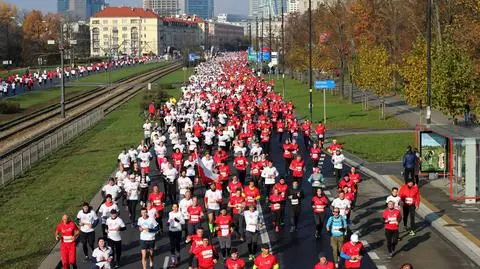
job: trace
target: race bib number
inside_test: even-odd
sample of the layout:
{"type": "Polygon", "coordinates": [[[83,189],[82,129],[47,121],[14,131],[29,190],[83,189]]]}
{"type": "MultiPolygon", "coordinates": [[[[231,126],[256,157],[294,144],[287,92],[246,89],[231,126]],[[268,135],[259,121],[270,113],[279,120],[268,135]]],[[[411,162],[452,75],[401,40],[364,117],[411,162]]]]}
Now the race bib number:
{"type": "Polygon", "coordinates": [[[269,177],[265,179],[265,184],[269,185],[274,184],[275,184],[275,178],[274,178],[269,177]]]}
{"type": "Polygon", "coordinates": [[[299,199],[291,199],[291,204],[294,205],[298,205],[299,203],[299,199]]]}
{"type": "Polygon", "coordinates": [[[252,232],[256,232],[257,225],[255,224],[248,224],[246,228],[247,231],[252,232]]]}
{"type": "Polygon", "coordinates": [[[227,225],[221,225],[221,236],[228,236],[229,232],[229,226],[227,225]]]}
{"type": "Polygon", "coordinates": [[[281,206],[279,203],[275,203],[274,205],[273,203],[273,208],[276,210],[280,209],[280,205],[281,206]]]}
{"type": "Polygon", "coordinates": [[[406,200],[406,204],[410,204],[409,205],[413,204],[413,198],[409,197],[407,197],[406,200]]]}

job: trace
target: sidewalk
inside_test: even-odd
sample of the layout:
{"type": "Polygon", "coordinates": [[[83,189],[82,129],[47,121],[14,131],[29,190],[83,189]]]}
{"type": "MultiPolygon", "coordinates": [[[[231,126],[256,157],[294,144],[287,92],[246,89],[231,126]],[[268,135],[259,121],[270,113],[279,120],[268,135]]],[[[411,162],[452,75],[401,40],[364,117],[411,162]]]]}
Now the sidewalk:
{"type": "MultiPolygon", "coordinates": [[[[451,201],[445,189],[445,181],[441,179],[429,181],[422,179],[420,184],[421,202],[420,207],[416,213],[444,237],[453,244],[480,267],[480,225],[480,205],[467,205],[460,201],[451,201]]],[[[395,187],[399,187],[404,184],[400,174],[402,167],[400,162],[382,163],[369,163],[347,152],[344,152],[347,164],[356,167],[362,172],[375,179],[388,189],[395,187]]]]}

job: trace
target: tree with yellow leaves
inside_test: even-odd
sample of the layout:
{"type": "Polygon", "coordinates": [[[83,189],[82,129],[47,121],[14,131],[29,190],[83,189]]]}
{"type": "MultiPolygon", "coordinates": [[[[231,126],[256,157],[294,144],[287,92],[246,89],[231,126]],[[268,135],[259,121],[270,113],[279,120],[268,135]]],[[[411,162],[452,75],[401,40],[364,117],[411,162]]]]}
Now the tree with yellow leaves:
{"type": "Polygon", "coordinates": [[[403,94],[408,104],[422,108],[426,103],[426,88],[427,82],[426,65],[427,67],[426,55],[427,49],[426,42],[423,38],[419,36],[413,46],[412,50],[407,53],[404,58],[399,71],[403,79],[403,94]]]}

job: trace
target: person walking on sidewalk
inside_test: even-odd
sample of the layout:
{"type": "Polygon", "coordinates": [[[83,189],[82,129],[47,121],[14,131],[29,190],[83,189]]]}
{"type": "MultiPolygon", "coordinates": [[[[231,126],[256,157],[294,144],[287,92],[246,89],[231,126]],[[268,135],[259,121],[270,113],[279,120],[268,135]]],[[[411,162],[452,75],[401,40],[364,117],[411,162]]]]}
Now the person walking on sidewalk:
{"type": "Polygon", "coordinates": [[[402,218],[400,211],[394,207],[394,201],[389,201],[387,207],[383,212],[382,216],[384,221],[385,227],[385,234],[387,242],[387,248],[389,253],[387,258],[392,258],[395,253],[395,248],[398,241],[399,233],[398,228],[399,230],[399,223],[402,218]]]}
{"type": "Polygon", "coordinates": [[[327,219],[326,230],[331,234],[330,240],[330,244],[332,248],[333,254],[333,259],[336,266],[338,268],[339,257],[342,247],[344,243],[344,239],[347,229],[347,222],[345,218],[340,214],[340,209],[335,207],[332,211],[334,216],[330,216],[328,220],[327,219]]]}
{"type": "Polygon", "coordinates": [[[400,188],[399,195],[402,202],[403,212],[403,221],[406,231],[407,229],[408,218],[410,217],[410,223],[409,234],[414,237],[415,233],[415,210],[419,207],[420,203],[420,194],[417,185],[414,185],[413,181],[410,179],[407,183],[400,188]]]}
{"type": "Polygon", "coordinates": [[[408,145],[407,150],[407,152],[405,153],[403,157],[404,179],[405,183],[407,183],[408,179],[414,179],[414,175],[416,163],[416,154],[412,151],[412,147],[408,145]]]}

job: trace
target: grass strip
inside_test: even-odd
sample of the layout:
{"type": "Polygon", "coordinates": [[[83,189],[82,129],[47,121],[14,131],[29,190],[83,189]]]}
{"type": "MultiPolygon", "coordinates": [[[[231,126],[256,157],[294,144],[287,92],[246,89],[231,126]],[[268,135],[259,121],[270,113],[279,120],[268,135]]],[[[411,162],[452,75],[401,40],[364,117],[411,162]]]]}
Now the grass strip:
{"type": "MultiPolygon", "coordinates": [[[[378,108],[366,111],[362,110],[362,103],[349,104],[347,100],[343,100],[337,91],[334,96],[331,91],[327,89],[326,96],[327,129],[334,129],[395,129],[408,127],[405,123],[393,116],[387,115],[385,120],[381,120],[378,108]]],[[[307,85],[297,80],[285,77],[285,99],[290,100],[294,103],[296,112],[302,117],[309,117],[309,90],[307,85]]],[[[323,102],[323,91],[315,91],[314,89],[312,98],[313,106],[313,121],[323,120],[324,116],[323,113],[324,109],[323,102]]],[[[283,92],[283,84],[281,78],[277,79],[276,76],[272,76],[275,82],[275,91],[279,93],[283,92]]]]}
{"type": "MultiPolygon", "coordinates": [[[[0,256],[0,268],[36,268],[54,245],[53,231],[63,213],[74,214],[78,211],[82,202],[90,200],[103,184],[105,180],[116,167],[116,157],[121,149],[132,144],[137,145],[142,138],[142,118],[140,118],[141,105],[146,92],[139,94],[115,111],[108,115],[99,123],[44,160],[38,163],[23,176],[0,190],[0,256]]],[[[178,71],[158,80],[154,83],[161,84],[178,81],[178,71]]],[[[178,97],[179,89],[170,89],[169,93],[177,92],[178,97]]],[[[162,89],[154,89],[151,91],[159,91],[162,89]]]]}

